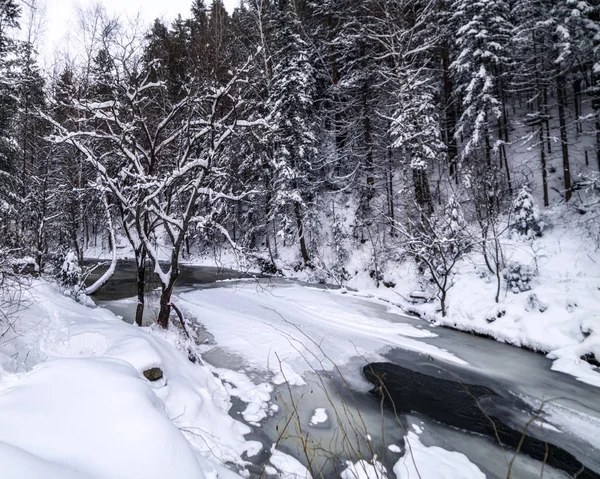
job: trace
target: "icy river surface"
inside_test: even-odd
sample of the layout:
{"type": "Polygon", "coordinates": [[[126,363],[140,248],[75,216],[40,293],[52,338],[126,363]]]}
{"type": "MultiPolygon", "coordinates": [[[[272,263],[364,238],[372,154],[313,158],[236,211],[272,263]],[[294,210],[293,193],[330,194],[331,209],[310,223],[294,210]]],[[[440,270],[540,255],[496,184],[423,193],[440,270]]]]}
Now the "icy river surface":
{"type": "MultiPolygon", "coordinates": [[[[440,375],[459,384],[477,384],[492,389],[508,403],[520,405],[497,410],[495,416],[519,432],[527,425],[527,434],[548,442],[571,454],[587,468],[588,477],[600,477],[600,393],[599,389],[551,369],[551,361],[542,355],[469,334],[438,327],[406,315],[395,306],[349,291],[271,278],[258,278],[213,268],[184,265],[174,299],[199,339],[203,360],[214,368],[214,373],[227,383],[234,401],[231,414],[252,427],[252,437],[264,443],[263,451],[248,459],[256,465],[253,475],[268,474],[271,445],[293,456],[317,477],[338,477],[349,461],[355,463],[362,457],[372,459],[375,455],[390,477],[507,478],[538,478],[573,477],[520,453],[513,462],[514,450],[499,447],[492,438],[474,434],[443,420],[427,418],[420,404],[414,404],[413,412],[396,411],[369,391],[375,387],[363,377],[363,367],[372,362],[388,362],[432,377],[431,394],[444,399],[444,387],[436,387],[435,377],[440,375]],[[535,410],[540,416],[530,421],[535,410]]],[[[132,323],[136,304],[133,264],[121,263],[117,274],[95,301],[132,323]]],[[[149,292],[145,321],[151,322],[156,314],[156,293],[149,292]]],[[[442,409],[453,410],[461,407],[448,398],[442,409]]],[[[289,477],[303,477],[295,474],[292,463],[289,477]]]]}

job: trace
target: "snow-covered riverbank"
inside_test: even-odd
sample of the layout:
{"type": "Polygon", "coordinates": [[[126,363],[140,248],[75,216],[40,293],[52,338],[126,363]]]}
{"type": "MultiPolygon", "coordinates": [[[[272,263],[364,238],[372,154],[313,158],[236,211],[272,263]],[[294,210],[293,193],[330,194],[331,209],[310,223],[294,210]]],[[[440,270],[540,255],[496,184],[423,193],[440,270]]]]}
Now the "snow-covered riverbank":
{"type": "Polygon", "coordinates": [[[29,304],[2,339],[0,353],[0,476],[7,478],[122,478],[126,479],[227,477],[231,475],[224,465],[242,470],[247,462],[242,459],[243,452],[249,454],[262,446],[258,443],[244,440],[249,428],[227,415],[231,406],[229,393],[208,367],[189,362],[186,344],[177,333],[129,326],[107,310],[99,308],[92,309],[61,295],[52,285],[37,280],[24,298],[29,304]],[[155,382],[145,380],[143,371],[159,366],[165,376],[155,382]]]}
{"type": "Polygon", "coordinates": [[[425,281],[413,262],[390,266],[384,271],[385,280],[395,283],[393,288],[374,287],[373,281],[364,274],[357,276],[347,284],[363,295],[386,299],[406,311],[415,313],[432,323],[488,336],[499,341],[545,353],[554,361],[552,369],[572,375],[585,383],[600,387],[600,369],[583,358],[600,359],[600,246],[585,224],[579,223],[576,212],[561,207],[544,211],[548,226],[541,238],[527,239],[506,233],[501,238],[504,260],[508,266],[501,279],[499,301],[495,302],[498,281],[486,268],[484,259],[479,251],[474,251],[458,263],[448,295],[448,315],[442,318],[437,301],[423,303],[413,296],[415,291],[424,291],[435,298],[435,290],[425,281]]]}
{"type": "MultiPolygon", "coordinates": [[[[0,350],[0,476],[8,478],[157,478],[248,477],[249,458],[260,452],[264,444],[245,438],[251,428],[229,416],[233,395],[248,404],[242,416],[247,423],[256,425],[277,411],[271,396],[275,385],[305,383],[301,375],[312,366],[302,363],[300,350],[294,346],[294,328],[290,322],[286,333],[269,322],[268,309],[283,306],[275,296],[263,295],[264,309],[245,315],[246,341],[240,342],[240,334],[228,334],[229,324],[203,301],[208,298],[216,305],[225,303],[231,318],[239,319],[245,303],[244,296],[213,290],[207,295],[183,294],[186,309],[193,310],[196,305],[204,318],[211,317],[210,331],[227,348],[237,351],[259,370],[268,364],[270,349],[282,357],[282,365],[271,369],[270,382],[252,381],[247,374],[212,367],[199,361],[190,362],[190,354],[200,356],[194,343],[184,339],[176,328],[168,332],[155,328],[139,328],[126,323],[106,309],[82,305],[63,295],[54,285],[36,280],[23,296],[23,308],[14,316],[12,326],[4,332],[0,350]],[[144,377],[144,372],[159,367],[164,376],[153,383],[144,377]]],[[[331,353],[340,364],[358,353],[348,348],[355,335],[361,352],[372,357],[369,348],[379,352],[387,339],[397,335],[397,344],[459,362],[458,358],[435,347],[410,339],[434,336],[406,324],[383,329],[385,321],[361,324],[358,317],[344,317],[348,308],[337,314],[337,330],[348,334],[322,346],[327,348],[337,342],[331,353]],[[350,324],[356,324],[357,334],[353,333],[350,324]]],[[[266,472],[269,477],[306,478],[309,473],[299,462],[273,446],[266,472]]],[[[328,319],[336,321],[336,297],[307,289],[305,299],[307,309],[299,314],[315,315],[315,325],[328,319]],[[310,303],[311,298],[322,298],[318,304],[310,303]]],[[[373,469],[363,463],[351,466],[348,472],[373,469]]],[[[291,320],[298,319],[298,314],[287,310],[291,320]]],[[[294,287],[295,294],[303,289],[294,287]]]]}
{"type": "MultiPolygon", "coordinates": [[[[594,227],[587,216],[582,217],[574,210],[561,205],[543,211],[545,227],[542,237],[524,238],[505,230],[500,237],[503,259],[508,268],[501,273],[499,301],[495,302],[498,287],[497,278],[487,270],[480,248],[476,247],[458,263],[451,278],[452,285],[448,293],[448,314],[442,317],[435,287],[422,276],[413,260],[387,261],[379,273],[383,279],[377,285],[372,276],[372,252],[366,244],[350,256],[346,268],[351,276],[344,284],[350,294],[360,297],[381,299],[399,307],[401,311],[416,314],[431,323],[487,336],[505,343],[542,352],[554,361],[553,369],[569,374],[589,384],[600,387],[600,371],[595,365],[600,357],[600,248],[594,227]],[[420,297],[433,299],[424,303],[420,297]]],[[[257,265],[241,255],[221,250],[217,257],[192,255],[185,260],[188,264],[229,268],[245,271],[257,271],[257,265]]],[[[322,280],[333,281],[321,272],[307,269],[298,271],[289,266],[297,261],[294,248],[280,248],[285,277],[311,282],[322,280]]],[[[88,251],[90,258],[106,257],[107,251],[97,247],[88,251]]],[[[122,258],[131,257],[124,242],[119,252],[122,258]]]]}
{"type": "MultiPolygon", "coordinates": [[[[183,339],[176,328],[168,332],[128,325],[106,309],[84,306],[61,294],[53,285],[37,280],[29,291],[29,306],[18,313],[13,328],[7,331],[0,345],[0,470],[2,477],[17,478],[43,477],[118,478],[254,477],[260,475],[252,461],[254,455],[268,454],[267,476],[283,478],[306,478],[309,474],[305,467],[278,447],[258,442],[251,429],[266,427],[270,438],[277,435],[277,398],[290,386],[301,394],[313,371],[341,367],[354,390],[368,390],[355,363],[382,359],[392,347],[457,367],[465,367],[482,353],[454,354],[447,346],[455,343],[440,336],[425,323],[397,315],[381,301],[356,298],[343,290],[329,291],[282,282],[227,281],[217,288],[178,291],[176,299],[192,320],[201,322],[214,343],[200,346],[183,339]],[[209,362],[221,353],[240,358],[238,367],[213,367],[209,362]],[[165,376],[154,383],[145,379],[143,372],[158,366],[165,376]],[[243,401],[238,421],[230,416],[235,401],[243,401]],[[190,362],[190,353],[208,358],[208,362],[190,362]]],[[[421,477],[471,477],[478,466],[466,458],[472,446],[462,448],[456,438],[441,448],[432,437],[445,438],[417,419],[410,437],[417,466],[430,474],[421,477]]],[[[381,463],[340,455],[336,469],[347,477],[381,477],[381,463]]],[[[402,449],[394,445],[388,451],[388,477],[408,477],[412,462],[401,456],[402,449]]],[[[325,408],[328,421],[337,421],[324,394],[302,405],[300,412],[309,424],[317,408],[325,408]]],[[[365,410],[365,441],[376,441],[382,421],[365,410]]],[[[579,443],[588,445],[600,427],[598,418],[583,416],[588,426],[579,443]]],[[[561,412],[556,419],[564,433],[571,435],[571,421],[561,412]]],[[[516,467],[525,472],[536,470],[535,461],[522,461],[516,467]]],[[[321,430],[322,424],[313,424],[307,432],[318,439],[321,430]]],[[[503,454],[497,447],[475,457],[484,458],[503,454]]],[[[133,305],[121,299],[118,311],[125,311],[133,305]]],[[[533,390],[532,397],[542,396],[543,392],[533,390]]],[[[540,382],[549,383],[542,370],[540,382]]],[[[385,429],[394,436],[391,422],[385,429]]],[[[503,469],[502,460],[493,467],[503,469]]],[[[550,392],[564,394],[562,388],[550,392]]],[[[476,368],[487,369],[483,362],[476,368]]]]}

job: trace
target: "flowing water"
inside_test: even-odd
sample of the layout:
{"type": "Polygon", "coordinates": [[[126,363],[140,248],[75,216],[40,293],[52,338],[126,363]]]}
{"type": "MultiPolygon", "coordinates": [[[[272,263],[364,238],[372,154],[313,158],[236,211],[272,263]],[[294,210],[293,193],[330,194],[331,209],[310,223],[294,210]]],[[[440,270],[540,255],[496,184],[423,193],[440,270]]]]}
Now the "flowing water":
{"type": "MultiPolygon", "coordinates": [[[[372,387],[361,375],[365,360],[357,356],[343,366],[340,370],[326,373],[318,371],[303,375],[307,384],[302,386],[279,385],[275,389],[271,398],[280,411],[264,421],[259,427],[252,425],[253,433],[247,437],[264,443],[263,452],[250,459],[255,465],[251,473],[258,478],[269,455],[269,447],[276,442],[278,449],[294,456],[306,465],[310,463],[312,474],[338,478],[344,460],[376,454],[390,472],[399,455],[386,447],[393,443],[404,450],[403,432],[418,425],[423,432],[419,437],[420,443],[463,453],[490,478],[506,478],[508,465],[514,453],[502,450],[491,439],[441,424],[416,413],[399,417],[367,391],[372,387]],[[317,425],[309,424],[317,407],[327,409],[327,421],[317,425]]],[[[571,377],[551,370],[551,361],[542,355],[469,334],[442,328],[433,328],[423,321],[391,312],[388,306],[348,295],[339,298],[363,313],[396,324],[406,324],[434,332],[437,336],[418,340],[451,352],[468,363],[465,367],[437,360],[434,367],[446,370],[448,378],[489,387],[507,398],[518,398],[530,406],[528,411],[508,409],[499,415],[504,423],[520,431],[530,415],[543,402],[545,427],[538,421],[531,425],[529,433],[542,437],[572,454],[590,469],[600,472],[600,395],[598,389],[580,382],[571,377]]],[[[135,307],[135,266],[131,263],[119,264],[117,274],[95,299],[98,305],[109,309],[129,322],[133,322],[135,307]]],[[[216,282],[224,279],[239,280],[253,275],[215,268],[183,266],[176,294],[207,288],[235,288],[238,283],[234,281],[216,282]]],[[[203,360],[216,367],[235,370],[245,369],[244,359],[231,351],[226,351],[212,340],[210,329],[196,323],[208,345],[204,346],[203,360]]],[[[388,348],[383,355],[385,360],[416,372],[428,374],[433,368],[432,358],[421,353],[399,348],[388,348]]],[[[540,478],[541,463],[520,454],[512,467],[512,478],[540,478]]],[[[564,473],[545,466],[543,478],[570,477],[564,473]]],[[[150,323],[156,316],[151,291],[145,321],[150,323]]],[[[231,414],[239,420],[246,405],[236,399],[231,414]]],[[[283,287],[290,282],[256,279],[283,287]]],[[[254,376],[255,381],[268,380],[258,372],[254,376]]],[[[443,396],[443,390],[435,393],[443,396]]]]}

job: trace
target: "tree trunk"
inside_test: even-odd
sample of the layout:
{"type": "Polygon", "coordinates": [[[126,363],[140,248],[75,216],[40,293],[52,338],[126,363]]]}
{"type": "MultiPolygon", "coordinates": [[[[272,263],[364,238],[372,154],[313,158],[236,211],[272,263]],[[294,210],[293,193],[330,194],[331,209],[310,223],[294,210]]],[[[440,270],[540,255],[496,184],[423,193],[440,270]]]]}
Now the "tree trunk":
{"type": "Polygon", "coordinates": [[[491,165],[491,157],[492,147],[490,141],[488,125],[488,119],[487,121],[488,115],[486,111],[485,120],[485,125],[483,129],[484,134],[485,138],[485,144],[484,149],[485,157],[487,166],[490,167],[491,165]]]}
{"type": "Polygon", "coordinates": [[[561,74],[557,78],[557,86],[558,106],[561,142],[562,149],[563,167],[564,179],[565,201],[569,201],[572,195],[571,186],[571,177],[569,160],[568,139],[565,112],[566,100],[565,77],[561,74]]]}
{"type": "Polygon", "coordinates": [[[445,132],[448,154],[449,172],[450,176],[455,176],[456,172],[458,152],[455,135],[456,131],[456,115],[455,106],[452,98],[453,90],[452,80],[450,74],[450,68],[449,49],[445,44],[442,51],[442,59],[443,75],[445,120],[444,124],[445,128],[445,132]]]}
{"type": "Polygon", "coordinates": [[[596,145],[596,151],[597,165],[600,172],[600,79],[598,74],[593,74],[592,79],[593,90],[592,101],[592,107],[595,113],[596,145]]]}
{"type": "Polygon", "coordinates": [[[373,156],[372,133],[371,121],[368,113],[367,90],[366,83],[363,89],[363,139],[366,150],[365,164],[365,168],[367,175],[366,184],[367,182],[367,201],[370,201],[374,196],[374,165],[373,156]]]}
{"type": "Polygon", "coordinates": [[[392,148],[388,148],[388,189],[388,212],[390,220],[390,225],[391,227],[390,232],[393,237],[395,233],[394,225],[395,223],[394,191],[393,190],[393,173],[394,169],[393,160],[393,155],[392,148]]]}
{"type": "Polygon", "coordinates": [[[446,317],[447,312],[446,309],[446,302],[447,292],[445,289],[441,291],[440,300],[441,309],[442,317],[446,317]]]}
{"type": "MultiPolygon", "coordinates": [[[[501,144],[499,150],[500,164],[500,168],[504,167],[505,168],[508,187],[511,197],[513,193],[511,175],[506,152],[505,144],[501,144]]],[[[503,123],[501,119],[498,119],[497,127],[498,129],[498,138],[500,139],[503,134],[505,133],[503,123]]]]}
{"type": "Polygon", "coordinates": [[[549,155],[551,155],[552,151],[550,127],[548,101],[547,87],[543,87],[543,95],[544,113],[546,120],[545,122],[546,126],[546,131],[547,135],[546,136],[547,150],[549,155]]]}
{"type": "Polygon", "coordinates": [[[417,168],[412,168],[413,178],[413,182],[415,193],[415,199],[417,203],[421,208],[423,213],[428,215],[433,213],[433,206],[431,198],[431,194],[429,186],[427,172],[425,169],[417,168]]]}
{"type": "Polygon", "coordinates": [[[111,244],[112,257],[110,266],[104,274],[93,284],[85,289],[85,295],[92,295],[98,291],[110,280],[116,269],[117,262],[116,239],[116,234],[106,194],[101,197],[105,211],[108,231],[111,244]]]}
{"type": "Polygon", "coordinates": [[[294,206],[295,212],[297,222],[298,234],[301,252],[303,260],[306,266],[310,264],[310,258],[306,244],[304,234],[304,230],[303,219],[301,213],[300,206],[297,202],[294,206]]]}
{"type": "Polygon", "coordinates": [[[144,309],[145,307],[145,284],[146,262],[146,253],[142,246],[142,251],[136,253],[137,275],[137,301],[135,321],[138,326],[142,327],[144,309]]]}
{"type": "Polygon", "coordinates": [[[160,299],[160,307],[157,322],[162,328],[167,329],[168,327],[171,309],[171,304],[172,286],[168,286],[162,288],[160,299]]]}
{"type": "Polygon", "coordinates": [[[271,213],[271,196],[269,184],[270,182],[265,178],[266,189],[265,204],[265,242],[270,258],[274,270],[277,270],[277,267],[275,259],[275,255],[272,248],[270,238],[270,233],[269,229],[271,213]]]}
{"type": "Polygon", "coordinates": [[[576,120],[576,134],[582,133],[582,125],[580,120],[581,114],[581,87],[582,79],[578,78],[573,81],[573,88],[574,94],[573,98],[574,104],[574,109],[576,120]]]}
{"type": "Polygon", "coordinates": [[[539,123],[540,149],[541,169],[542,175],[543,197],[544,206],[548,208],[549,204],[548,180],[544,141],[544,132],[543,123],[541,120],[539,123]]]}
{"type": "Polygon", "coordinates": [[[540,83],[540,75],[537,67],[538,65],[537,44],[535,34],[532,35],[535,64],[535,82],[537,97],[537,105],[539,125],[539,140],[541,167],[543,192],[543,199],[545,207],[549,206],[548,179],[546,155],[545,154],[545,141],[548,140],[548,154],[551,154],[550,143],[549,116],[547,110],[547,95],[545,86],[542,90],[540,83]],[[544,122],[546,124],[547,138],[544,134],[544,122]]]}
{"type": "Polygon", "coordinates": [[[160,306],[157,321],[158,324],[166,330],[168,327],[171,309],[171,299],[175,283],[176,283],[179,273],[179,255],[182,245],[181,240],[174,243],[171,255],[171,265],[170,274],[168,274],[167,282],[165,283],[163,278],[159,278],[161,281],[161,287],[160,306]]]}

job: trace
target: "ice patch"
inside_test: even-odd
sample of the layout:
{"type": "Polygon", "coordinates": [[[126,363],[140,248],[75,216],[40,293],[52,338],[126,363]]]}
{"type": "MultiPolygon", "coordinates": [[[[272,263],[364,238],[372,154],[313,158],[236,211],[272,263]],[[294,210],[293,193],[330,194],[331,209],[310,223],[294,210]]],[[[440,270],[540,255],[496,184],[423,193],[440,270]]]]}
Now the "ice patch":
{"type": "Polygon", "coordinates": [[[327,422],[328,418],[327,412],[325,408],[316,408],[312,416],[309,425],[314,426],[327,422]]]}
{"type": "Polygon", "coordinates": [[[242,413],[244,420],[253,425],[258,426],[261,421],[267,417],[272,410],[269,404],[273,387],[267,383],[254,384],[246,375],[226,369],[212,368],[223,382],[231,395],[237,397],[248,405],[242,413]]]}
{"type": "Polygon", "coordinates": [[[341,474],[341,479],[387,479],[388,476],[386,468],[377,459],[376,455],[371,462],[364,460],[360,460],[355,463],[348,461],[346,463],[346,468],[341,474]]]}
{"type": "MultiPolygon", "coordinates": [[[[397,479],[412,479],[420,477],[424,479],[485,479],[486,477],[480,469],[467,458],[464,454],[448,451],[439,447],[426,447],[421,443],[417,434],[409,432],[405,441],[407,442],[406,453],[395,465],[393,469],[397,479]]],[[[421,429],[413,425],[414,429],[421,429]]]]}
{"type": "Polygon", "coordinates": [[[271,449],[271,455],[269,461],[272,466],[280,473],[282,478],[289,479],[312,479],[309,470],[301,463],[297,459],[278,450],[277,450],[274,444],[271,449]]]}

